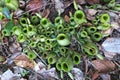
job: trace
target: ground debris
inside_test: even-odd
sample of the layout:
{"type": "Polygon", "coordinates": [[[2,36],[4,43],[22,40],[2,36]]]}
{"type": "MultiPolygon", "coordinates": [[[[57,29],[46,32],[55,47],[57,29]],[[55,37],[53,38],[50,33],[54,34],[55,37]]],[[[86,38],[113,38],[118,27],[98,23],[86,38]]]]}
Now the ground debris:
{"type": "Polygon", "coordinates": [[[120,38],[107,38],[102,44],[102,46],[105,51],[112,52],[120,54],[120,38]]]}
{"type": "Polygon", "coordinates": [[[98,71],[100,73],[107,73],[111,71],[115,70],[115,65],[112,61],[105,59],[103,60],[96,60],[92,61],[93,66],[97,72],[98,71]]]}
{"type": "Polygon", "coordinates": [[[73,68],[71,71],[71,72],[73,75],[75,80],[84,80],[83,73],[79,68],[73,68]]]}

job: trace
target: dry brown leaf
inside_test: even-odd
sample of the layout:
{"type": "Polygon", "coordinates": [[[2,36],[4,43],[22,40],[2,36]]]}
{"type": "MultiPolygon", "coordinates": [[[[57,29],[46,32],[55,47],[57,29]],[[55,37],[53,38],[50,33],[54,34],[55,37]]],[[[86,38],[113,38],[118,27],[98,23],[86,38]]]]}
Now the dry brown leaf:
{"type": "Polygon", "coordinates": [[[100,3],[100,0],[87,0],[88,4],[96,4],[100,3]]]}
{"type": "Polygon", "coordinates": [[[69,22],[69,16],[65,15],[64,18],[65,21],[68,22],[69,22]]]}
{"type": "Polygon", "coordinates": [[[26,10],[34,11],[37,11],[41,9],[43,5],[43,0],[31,0],[27,3],[26,10]]]}
{"type": "Polygon", "coordinates": [[[93,67],[100,73],[106,73],[111,71],[115,69],[115,65],[112,61],[105,59],[103,60],[96,60],[92,61],[93,67]]]}
{"type": "Polygon", "coordinates": [[[19,43],[15,42],[9,46],[10,51],[13,53],[21,52],[22,49],[19,43]]]}
{"type": "Polygon", "coordinates": [[[49,9],[45,9],[42,15],[42,17],[48,18],[47,17],[49,16],[50,12],[50,10],[49,9]]]}
{"type": "Polygon", "coordinates": [[[34,62],[33,61],[28,59],[26,55],[20,55],[14,59],[15,64],[18,66],[26,68],[33,68],[34,66],[34,62]]]}
{"type": "Polygon", "coordinates": [[[85,4],[86,3],[85,0],[74,0],[77,2],[75,3],[81,4],[85,4]]]}
{"type": "Polygon", "coordinates": [[[100,74],[96,71],[92,76],[92,80],[96,80],[99,76],[100,74]]]}

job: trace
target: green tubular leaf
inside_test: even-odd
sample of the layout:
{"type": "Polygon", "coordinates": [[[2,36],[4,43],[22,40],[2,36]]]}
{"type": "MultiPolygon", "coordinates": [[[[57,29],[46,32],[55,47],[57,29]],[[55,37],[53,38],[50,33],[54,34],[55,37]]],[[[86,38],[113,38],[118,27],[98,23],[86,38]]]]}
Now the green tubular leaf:
{"type": "Polygon", "coordinates": [[[73,25],[77,25],[76,24],[74,20],[74,17],[70,17],[70,25],[75,26],[73,25]]]}
{"type": "Polygon", "coordinates": [[[87,43],[82,46],[84,51],[86,55],[91,56],[93,56],[97,54],[98,53],[98,49],[96,45],[93,43],[87,43]]]}
{"type": "Polygon", "coordinates": [[[41,29],[40,33],[43,34],[45,34],[46,30],[47,29],[41,29]]]}
{"type": "Polygon", "coordinates": [[[24,47],[22,52],[25,53],[29,52],[29,50],[26,46],[25,49],[24,47]]]}
{"type": "Polygon", "coordinates": [[[34,24],[38,24],[40,22],[39,18],[35,15],[31,17],[31,22],[34,24]]]}
{"type": "Polygon", "coordinates": [[[102,30],[106,30],[110,28],[110,24],[108,23],[103,23],[105,24],[100,24],[97,29],[102,30]]]}
{"type": "Polygon", "coordinates": [[[43,45],[40,41],[39,43],[38,41],[37,46],[38,47],[40,51],[44,51],[45,50],[43,45]]]}
{"type": "Polygon", "coordinates": [[[10,36],[10,33],[9,35],[8,30],[4,29],[2,31],[2,35],[5,36],[10,36]]]}
{"type": "Polygon", "coordinates": [[[50,53],[44,52],[42,54],[42,58],[47,59],[48,58],[48,54],[50,53]]]}
{"type": "Polygon", "coordinates": [[[19,22],[24,28],[25,25],[26,27],[28,23],[26,18],[21,18],[20,17],[19,22]]]}
{"type": "Polygon", "coordinates": [[[50,23],[48,19],[47,18],[43,18],[40,20],[40,24],[44,27],[48,29],[50,25],[50,23]]]}
{"type": "Polygon", "coordinates": [[[35,27],[31,25],[30,25],[28,26],[27,27],[27,36],[32,36],[36,34],[36,30],[37,31],[35,27]]]}
{"type": "Polygon", "coordinates": [[[36,42],[31,42],[30,45],[31,48],[35,48],[36,46],[36,42]]]}
{"type": "Polygon", "coordinates": [[[91,37],[94,41],[100,41],[102,38],[102,34],[100,32],[96,32],[92,34],[91,37]]]}
{"type": "Polygon", "coordinates": [[[108,4],[107,6],[110,8],[116,7],[115,6],[115,0],[111,0],[108,4]]]}
{"type": "Polygon", "coordinates": [[[50,30],[52,33],[56,31],[56,28],[50,28],[50,30]]]}
{"type": "Polygon", "coordinates": [[[73,67],[72,59],[69,57],[67,57],[65,61],[62,62],[61,67],[62,65],[62,70],[65,72],[69,72],[73,67]]]}
{"type": "Polygon", "coordinates": [[[70,44],[70,40],[68,39],[67,35],[60,33],[62,34],[58,34],[57,39],[58,44],[62,46],[68,46],[70,44]]]}
{"type": "Polygon", "coordinates": [[[28,12],[22,15],[24,18],[29,18],[29,13],[28,12]]]}
{"type": "Polygon", "coordinates": [[[47,60],[49,64],[53,64],[57,61],[56,54],[54,53],[50,53],[48,56],[47,60]]]}
{"type": "Polygon", "coordinates": [[[3,0],[1,0],[0,5],[0,7],[3,7],[5,5],[5,1],[3,0]]]}
{"type": "Polygon", "coordinates": [[[69,27],[68,31],[72,34],[76,33],[75,32],[75,28],[73,27],[69,27]]]}
{"type": "Polygon", "coordinates": [[[80,36],[83,37],[88,37],[88,33],[84,30],[83,29],[80,33],[80,36]]]}
{"type": "Polygon", "coordinates": [[[40,42],[37,43],[38,48],[44,47],[42,46],[44,45],[40,42]]]}
{"type": "Polygon", "coordinates": [[[110,16],[107,14],[101,14],[100,17],[100,22],[105,23],[110,22],[110,16]]]}
{"type": "Polygon", "coordinates": [[[90,26],[92,27],[87,28],[87,32],[90,34],[95,33],[97,30],[97,28],[95,27],[90,26]]]}
{"type": "Polygon", "coordinates": [[[48,51],[52,49],[52,46],[50,45],[45,45],[45,50],[48,51]]]}
{"type": "Polygon", "coordinates": [[[22,32],[21,28],[18,26],[14,26],[12,29],[12,33],[16,35],[20,35],[22,32]]]}
{"type": "Polygon", "coordinates": [[[30,52],[29,51],[27,55],[28,57],[28,58],[33,60],[34,59],[37,57],[35,53],[31,51],[30,52]]]}
{"type": "Polygon", "coordinates": [[[63,33],[68,33],[69,32],[69,28],[64,28],[63,31],[63,33]]]}
{"type": "Polygon", "coordinates": [[[52,43],[53,42],[49,39],[46,39],[45,42],[46,45],[51,45],[52,43]]]}
{"type": "Polygon", "coordinates": [[[80,54],[76,53],[74,53],[72,57],[74,65],[75,64],[76,65],[80,63],[80,54]]]}
{"type": "Polygon", "coordinates": [[[16,10],[18,9],[18,1],[16,0],[5,0],[5,4],[9,9],[16,10]]]}
{"type": "Polygon", "coordinates": [[[49,31],[47,31],[46,33],[45,31],[45,36],[50,37],[51,34],[53,34],[49,31]]]}
{"type": "Polygon", "coordinates": [[[26,35],[27,35],[27,28],[23,28],[23,34],[26,35]]]}
{"type": "Polygon", "coordinates": [[[18,35],[17,39],[19,43],[20,42],[23,43],[24,41],[25,43],[26,39],[25,35],[21,33],[22,34],[18,35]]]}
{"type": "Polygon", "coordinates": [[[114,10],[119,11],[120,11],[120,4],[116,4],[114,8],[114,10]]]}
{"type": "Polygon", "coordinates": [[[14,22],[13,21],[9,21],[5,26],[3,30],[2,29],[2,34],[5,36],[10,36],[12,31],[13,25],[14,27],[14,22]]]}
{"type": "Polygon", "coordinates": [[[78,7],[75,0],[73,2],[74,5],[74,9],[77,10],[78,10],[78,7]]]}
{"type": "Polygon", "coordinates": [[[109,2],[111,1],[109,0],[104,0],[104,2],[108,3],[109,2]]]}
{"type": "Polygon", "coordinates": [[[2,13],[1,11],[0,13],[0,20],[3,20],[5,17],[2,13]]]}
{"type": "Polygon", "coordinates": [[[57,30],[60,31],[62,31],[64,29],[63,24],[62,26],[61,24],[57,26],[57,30]]]}
{"type": "Polygon", "coordinates": [[[83,11],[81,10],[77,10],[76,12],[75,10],[74,16],[74,20],[77,24],[81,24],[85,22],[85,15],[83,11]]]}
{"type": "Polygon", "coordinates": [[[95,25],[97,25],[99,21],[98,20],[94,20],[91,22],[95,25]]]}
{"type": "Polygon", "coordinates": [[[40,41],[41,42],[45,42],[46,37],[44,35],[40,35],[39,39],[40,41]]]}
{"type": "Polygon", "coordinates": [[[55,25],[59,25],[64,23],[64,21],[62,17],[59,16],[55,18],[55,25]]]}
{"type": "Polygon", "coordinates": [[[65,59],[66,58],[62,57],[61,58],[60,57],[56,63],[56,66],[57,70],[61,71],[62,69],[62,63],[65,59]]]}
{"type": "Polygon", "coordinates": [[[67,48],[65,47],[60,47],[59,50],[61,55],[65,57],[65,56],[67,52],[67,48]]]}

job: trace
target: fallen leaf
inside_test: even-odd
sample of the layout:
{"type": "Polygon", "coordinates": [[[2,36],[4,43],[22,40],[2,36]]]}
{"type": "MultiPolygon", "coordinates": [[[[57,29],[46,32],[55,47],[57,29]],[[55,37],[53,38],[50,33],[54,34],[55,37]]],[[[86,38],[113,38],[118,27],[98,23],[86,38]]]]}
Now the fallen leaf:
{"type": "Polygon", "coordinates": [[[38,11],[42,8],[43,4],[43,0],[29,0],[29,2],[25,5],[27,5],[25,9],[29,11],[38,11]]]}
{"type": "Polygon", "coordinates": [[[107,38],[102,44],[103,49],[108,52],[111,52],[120,54],[120,38],[107,38]]]}
{"type": "Polygon", "coordinates": [[[109,29],[102,31],[101,30],[101,34],[108,36],[111,35],[114,29],[113,28],[109,28],[109,29]]]}
{"type": "Polygon", "coordinates": [[[45,80],[54,80],[55,79],[60,80],[58,76],[55,68],[51,68],[47,70],[44,68],[40,69],[42,70],[37,71],[39,74],[43,76],[45,80]]]}
{"type": "Polygon", "coordinates": [[[64,20],[67,22],[69,22],[69,18],[66,14],[64,17],[64,20]]]}
{"type": "Polygon", "coordinates": [[[111,80],[110,75],[108,74],[102,74],[99,76],[103,79],[101,80],[111,80]]]}
{"type": "Polygon", "coordinates": [[[42,17],[48,18],[47,17],[49,16],[50,12],[50,10],[49,9],[45,9],[42,15],[42,17]]]}
{"type": "Polygon", "coordinates": [[[85,79],[83,75],[83,72],[78,68],[73,68],[71,71],[71,72],[74,76],[74,79],[77,80],[84,80],[85,79]]]}
{"type": "Polygon", "coordinates": [[[87,0],[88,4],[99,4],[100,2],[100,0],[87,0]]]}
{"type": "Polygon", "coordinates": [[[74,0],[77,2],[75,3],[81,4],[85,4],[87,2],[84,0],[74,0]]]}
{"type": "Polygon", "coordinates": [[[93,9],[88,9],[87,11],[89,15],[94,16],[97,12],[97,10],[93,9]]]}
{"type": "Polygon", "coordinates": [[[15,42],[9,46],[10,51],[13,53],[21,52],[22,49],[19,43],[15,42]]]}
{"type": "Polygon", "coordinates": [[[100,73],[107,73],[115,69],[115,65],[112,61],[105,59],[103,60],[96,60],[92,61],[93,66],[97,72],[98,71],[100,73]]]}
{"type": "Polygon", "coordinates": [[[59,0],[55,0],[55,7],[58,12],[63,13],[64,11],[63,6],[64,8],[64,4],[59,0]]]}
{"type": "Polygon", "coordinates": [[[15,64],[18,66],[26,68],[33,68],[34,66],[34,62],[33,61],[28,59],[26,55],[21,55],[17,56],[14,60],[15,64]]]}
{"type": "Polygon", "coordinates": [[[99,76],[100,74],[96,71],[92,76],[92,80],[96,80],[99,76]]]}
{"type": "Polygon", "coordinates": [[[20,75],[19,74],[15,74],[9,69],[3,73],[1,77],[1,80],[12,80],[14,79],[12,78],[17,78],[13,80],[21,80],[20,79],[20,75]],[[6,78],[6,76],[7,76],[7,77],[6,78]]]}

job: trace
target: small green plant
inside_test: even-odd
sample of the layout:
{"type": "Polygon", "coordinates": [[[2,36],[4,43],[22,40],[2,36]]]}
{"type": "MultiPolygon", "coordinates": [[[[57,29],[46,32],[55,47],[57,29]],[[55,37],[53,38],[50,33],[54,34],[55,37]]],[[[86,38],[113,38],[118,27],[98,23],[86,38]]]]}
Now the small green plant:
{"type": "MultiPolygon", "coordinates": [[[[74,2],[75,12],[69,14],[70,18],[68,22],[65,21],[60,15],[60,14],[55,18],[54,22],[52,22],[47,18],[42,17],[37,14],[31,16],[30,13],[28,13],[21,15],[18,21],[19,21],[17,25],[14,25],[12,21],[9,21],[6,25],[2,30],[2,33],[3,37],[10,36],[16,36],[17,41],[23,45],[23,53],[27,54],[28,58],[32,60],[36,59],[40,54],[41,58],[40,59],[49,65],[54,66],[55,66],[57,70],[61,72],[61,73],[64,72],[70,73],[70,70],[76,65],[80,64],[81,59],[81,55],[83,55],[83,54],[89,57],[94,57],[92,56],[98,55],[99,51],[97,46],[96,43],[102,40],[103,36],[101,33],[101,32],[110,28],[110,17],[108,13],[100,13],[100,15],[95,14],[97,15],[96,16],[95,20],[91,21],[92,25],[88,26],[87,24],[86,26],[88,20],[87,19],[85,14],[83,10],[78,9],[78,7],[75,3],[75,0],[74,2]],[[71,49],[72,44],[74,44],[77,49],[78,47],[78,51],[71,49]]],[[[13,4],[12,0],[5,0],[9,5],[13,4]]],[[[4,18],[3,17],[3,15],[1,13],[0,19],[4,18]]],[[[120,6],[118,5],[116,5],[116,8],[120,6]]],[[[14,6],[18,6],[16,5],[14,4],[14,6]]],[[[16,9],[15,7],[14,11],[16,9]]]]}

